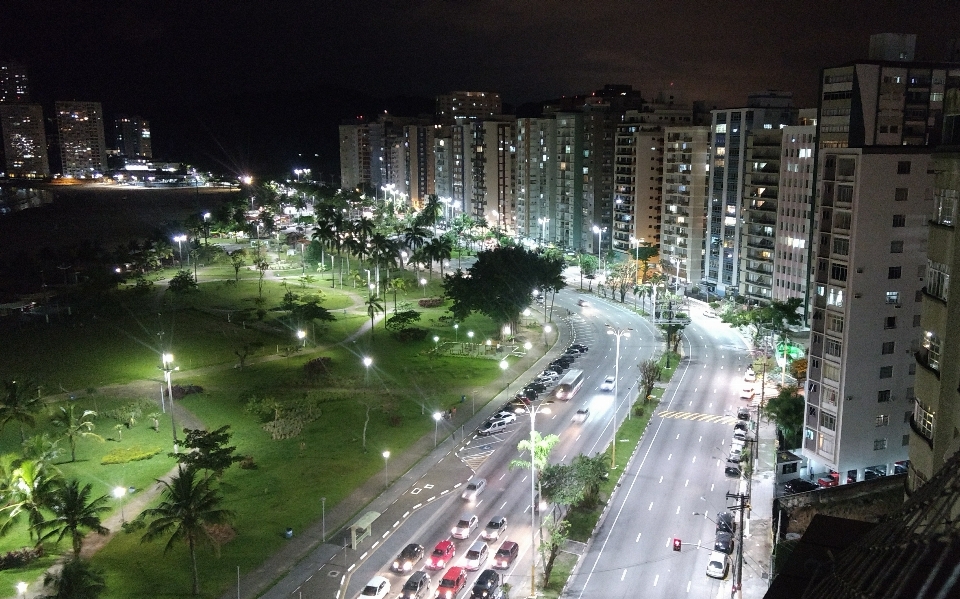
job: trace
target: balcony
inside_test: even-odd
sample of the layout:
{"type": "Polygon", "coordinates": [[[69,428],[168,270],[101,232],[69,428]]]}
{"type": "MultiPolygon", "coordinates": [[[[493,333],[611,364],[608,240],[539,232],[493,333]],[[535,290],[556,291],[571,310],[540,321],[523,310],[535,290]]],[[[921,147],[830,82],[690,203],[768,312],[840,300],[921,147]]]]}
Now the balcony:
{"type": "Polygon", "coordinates": [[[928,438],[926,434],[916,422],[913,414],[910,415],[909,421],[910,427],[912,431],[916,434],[916,436],[923,440],[932,451],[933,448],[932,446],[933,442],[932,436],[928,438]]]}

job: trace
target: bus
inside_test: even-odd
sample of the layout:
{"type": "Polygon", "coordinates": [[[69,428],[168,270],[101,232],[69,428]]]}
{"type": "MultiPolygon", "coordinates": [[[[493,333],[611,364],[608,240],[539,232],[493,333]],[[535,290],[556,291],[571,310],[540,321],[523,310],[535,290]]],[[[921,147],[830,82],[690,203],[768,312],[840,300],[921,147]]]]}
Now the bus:
{"type": "Polygon", "coordinates": [[[565,374],[556,387],[554,392],[557,398],[566,401],[575,396],[582,386],[584,381],[584,374],[582,370],[572,369],[565,374]]]}

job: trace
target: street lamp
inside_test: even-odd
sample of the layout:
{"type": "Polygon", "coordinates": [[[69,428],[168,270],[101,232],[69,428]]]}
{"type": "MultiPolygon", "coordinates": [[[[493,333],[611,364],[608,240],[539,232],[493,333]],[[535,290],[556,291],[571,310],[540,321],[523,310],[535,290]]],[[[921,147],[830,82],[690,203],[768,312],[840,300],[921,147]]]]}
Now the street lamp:
{"type": "Polygon", "coordinates": [[[433,338],[433,339],[435,343],[435,351],[438,351],[438,344],[440,337],[435,335],[433,338]]]}
{"type": "Polygon", "coordinates": [[[203,217],[205,237],[205,245],[209,245],[209,220],[211,217],[211,212],[206,212],[202,215],[203,217]]]}
{"type": "MultiPolygon", "coordinates": [[[[619,396],[618,392],[619,376],[620,343],[622,337],[630,337],[629,332],[633,330],[632,328],[619,329],[607,324],[606,326],[608,335],[615,335],[617,338],[616,347],[615,370],[613,423],[612,440],[611,469],[616,469],[616,446],[617,424],[617,417],[619,396]]],[[[628,407],[628,419],[629,417],[629,405],[628,407]]]]}
{"type": "Polygon", "coordinates": [[[544,343],[545,347],[548,346],[548,342],[549,334],[552,330],[552,326],[548,324],[544,326],[544,343]]]}
{"type": "Polygon", "coordinates": [[[15,584],[16,588],[18,594],[25,599],[26,592],[28,588],[28,583],[22,581],[15,584]]]}
{"type": "Polygon", "coordinates": [[[436,412],[432,415],[435,421],[435,448],[438,444],[438,427],[439,423],[442,418],[442,414],[440,412],[436,412]]]}
{"type": "Polygon", "coordinates": [[[423,298],[424,297],[425,299],[425,289],[427,282],[426,278],[421,278],[419,282],[422,287],[423,298]]]}
{"type": "Polygon", "coordinates": [[[172,428],[174,453],[178,453],[178,443],[176,426],[175,422],[174,405],[174,398],[172,392],[172,386],[171,375],[172,371],[180,369],[179,367],[173,368],[174,355],[170,353],[162,353],[162,368],[164,372],[167,385],[168,395],[171,408],[171,420],[172,428]]]}
{"type": "MultiPolygon", "coordinates": [[[[469,330],[467,334],[470,341],[469,342],[471,346],[473,345],[473,342],[474,332],[469,330]]],[[[470,348],[473,349],[472,347],[470,348]]]]}
{"type": "Polygon", "coordinates": [[[112,490],[112,494],[118,501],[120,505],[121,509],[121,519],[123,525],[125,522],[124,509],[122,499],[128,490],[124,487],[118,486],[112,490]]]}
{"type": "Polygon", "coordinates": [[[302,330],[298,330],[296,334],[298,338],[302,341],[302,347],[304,347],[305,349],[306,339],[306,332],[302,330]]]}
{"type": "Polygon", "coordinates": [[[455,341],[458,342],[458,335],[459,323],[454,323],[453,327],[455,330],[455,341]]]}
{"type": "Polygon", "coordinates": [[[178,243],[178,249],[180,265],[181,269],[183,268],[183,259],[182,246],[182,242],[187,240],[187,236],[182,234],[173,237],[173,240],[178,243]]]}
{"type": "Polygon", "coordinates": [[[502,359],[499,364],[501,370],[505,371],[509,368],[509,364],[506,359],[502,359]]]}
{"type": "Polygon", "coordinates": [[[369,384],[369,369],[373,362],[372,357],[365,356],[363,359],[363,363],[366,369],[365,372],[365,384],[369,384]]]}
{"type": "Polygon", "coordinates": [[[385,462],[385,487],[389,488],[388,467],[388,460],[390,456],[390,451],[385,450],[382,454],[385,462]]]}
{"type": "Polygon", "coordinates": [[[322,509],[322,542],[325,542],[325,505],[326,497],[321,497],[322,509]]]}
{"type": "Polygon", "coordinates": [[[541,226],[541,237],[540,242],[542,246],[546,237],[545,232],[547,223],[549,223],[550,219],[545,217],[543,218],[538,218],[538,222],[541,226]]]}
{"type": "MultiPolygon", "coordinates": [[[[598,235],[598,261],[602,261],[602,237],[603,233],[607,231],[607,227],[600,227],[594,224],[593,228],[593,232],[598,235]]],[[[601,270],[602,273],[602,267],[601,270]]]]}
{"type": "Polygon", "coordinates": [[[531,548],[532,552],[531,561],[531,590],[530,597],[536,597],[535,582],[536,544],[536,534],[537,526],[536,517],[538,510],[538,504],[536,476],[536,468],[535,417],[537,413],[549,414],[551,410],[549,406],[552,402],[545,401],[537,406],[532,405],[528,406],[524,405],[515,409],[517,413],[527,412],[530,416],[530,449],[531,491],[531,548]]]}

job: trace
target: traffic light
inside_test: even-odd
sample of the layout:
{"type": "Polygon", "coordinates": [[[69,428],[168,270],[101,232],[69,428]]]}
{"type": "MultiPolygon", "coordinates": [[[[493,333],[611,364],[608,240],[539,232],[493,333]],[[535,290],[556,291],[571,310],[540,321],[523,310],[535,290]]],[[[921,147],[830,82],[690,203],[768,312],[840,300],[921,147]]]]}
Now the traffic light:
{"type": "Polygon", "coordinates": [[[681,551],[682,544],[681,539],[677,538],[673,538],[673,550],[678,552],[681,551]]]}

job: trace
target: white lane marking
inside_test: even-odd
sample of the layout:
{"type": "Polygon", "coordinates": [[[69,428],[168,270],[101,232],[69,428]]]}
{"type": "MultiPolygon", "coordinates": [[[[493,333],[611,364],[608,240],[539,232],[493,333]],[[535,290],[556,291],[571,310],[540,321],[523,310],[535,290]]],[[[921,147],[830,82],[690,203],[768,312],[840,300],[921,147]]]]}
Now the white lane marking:
{"type": "Polygon", "coordinates": [[[504,509],[508,502],[505,501],[503,505],[498,509],[502,510],[504,509]]]}
{"type": "Polygon", "coordinates": [[[696,386],[694,391],[695,393],[699,390],[698,389],[696,386]]]}
{"type": "Polygon", "coordinates": [[[688,478],[685,482],[684,488],[685,487],[687,487],[689,483],[689,479],[688,478]]]}
{"type": "Polygon", "coordinates": [[[672,453],[668,455],[668,461],[670,461],[672,457],[672,453]]]}
{"type": "Polygon", "coordinates": [[[527,477],[525,475],[524,477],[521,481],[521,482],[525,482],[525,481],[527,477]]]}
{"type": "Polygon", "coordinates": [[[621,576],[621,580],[622,582],[625,578],[625,574],[626,576],[627,571],[628,570],[624,569],[621,576]]]}
{"type": "Polygon", "coordinates": [[[561,459],[560,461],[561,463],[565,461],[566,457],[566,455],[564,455],[561,459]]]}
{"type": "Polygon", "coordinates": [[[662,483],[663,477],[664,476],[661,476],[658,482],[658,483],[662,483]]]}
{"type": "Polygon", "coordinates": [[[648,511],[652,511],[652,508],[654,504],[652,503],[654,502],[651,502],[648,508],[648,511]]]}
{"type": "Polygon", "coordinates": [[[654,581],[653,586],[657,586],[657,585],[659,578],[659,574],[657,574],[654,581]]]}
{"type": "Polygon", "coordinates": [[[702,442],[702,437],[701,435],[698,439],[698,442],[702,442]]]}
{"type": "Polygon", "coordinates": [[[497,480],[502,480],[506,475],[506,473],[505,473],[497,480]]]}
{"type": "Polygon", "coordinates": [[[582,435],[578,435],[575,439],[575,441],[579,441],[582,435]]]}
{"type": "Polygon", "coordinates": [[[479,507],[479,505],[484,501],[482,500],[481,500],[477,502],[476,506],[479,507]]]}
{"type": "Polygon", "coordinates": [[[677,434],[676,439],[679,439],[679,436],[681,435],[677,434]]]}
{"type": "Polygon", "coordinates": [[[693,456],[692,463],[695,463],[696,461],[696,456],[693,456]]]}
{"type": "Polygon", "coordinates": [[[720,369],[722,370],[724,367],[721,365],[720,369]]]}
{"type": "Polygon", "coordinates": [[[717,462],[717,466],[720,466],[721,464],[721,462],[718,458],[717,462]]]}
{"type": "Polygon", "coordinates": [[[636,538],[635,542],[638,542],[640,540],[642,533],[638,533],[637,537],[636,538]]]}
{"type": "Polygon", "coordinates": [[[711,484],[711,489],[710,487],[711,493],[714,489],[714,484],[711,484]]]}
{"type": "Polygon", "coordinates": [[[678,505],[676,512],[677,516],[680,512],[680,506],[678,505]]]}
{"type": "Polygon", "coordinates": [[[688,581],[687,587],[686,588],[686,592],[689,593],[691,587],[692,581],[688,581]]]}

